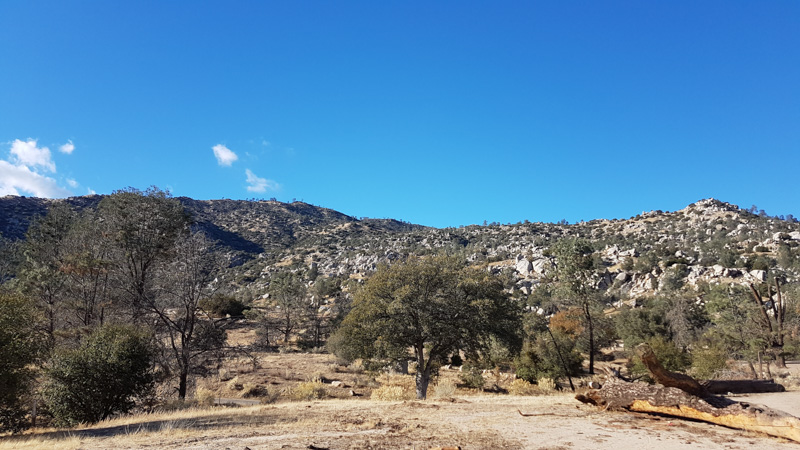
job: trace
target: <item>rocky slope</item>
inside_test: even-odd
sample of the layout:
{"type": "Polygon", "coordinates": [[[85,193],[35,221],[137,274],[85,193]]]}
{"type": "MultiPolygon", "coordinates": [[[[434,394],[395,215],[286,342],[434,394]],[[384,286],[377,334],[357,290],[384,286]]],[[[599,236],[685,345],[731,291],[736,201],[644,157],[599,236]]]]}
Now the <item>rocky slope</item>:
{"type": "MultiPolygon", "coordinates": [[[[262,291],[270,272],[315,268],[321,275],[360,278],[376,269],[377,265],[412,254],[421,255],[442,252],[455,252],[476,263],[484,263],[505,276],[511,291],[518,296],[525,296],[546,277],[554,262],[546,250],[550,244],[563,237],[580,237],[590,240],[596,249],[596,265],[602,274],[597,281],[600,287],[610,289],[622,299],[634,299],[685,284],[716,283],[727,281],[746,283],[766,280],[769,273],[779,273],[793,281],[800,273],[800,223],[755,215],[736,206],[713,199],[702,200],[676,212],[651,211],[628,219],[598,220],[573,224],[524,223],[437,229],[391,220],[357,219],[332,210],[299,202],[220,200],[198,200],[179,198],[195,219],[198,227],[207,233],[229,257],[228,277],[243,291],[255,294],[262,291]]],[[[95,196],[53,200],[7,196],[0,199],[0,234],[11,239],[23,238],[30,220],[57,202],[65,202],[76,209],[95,208],[103,197],[95,196]]]]}

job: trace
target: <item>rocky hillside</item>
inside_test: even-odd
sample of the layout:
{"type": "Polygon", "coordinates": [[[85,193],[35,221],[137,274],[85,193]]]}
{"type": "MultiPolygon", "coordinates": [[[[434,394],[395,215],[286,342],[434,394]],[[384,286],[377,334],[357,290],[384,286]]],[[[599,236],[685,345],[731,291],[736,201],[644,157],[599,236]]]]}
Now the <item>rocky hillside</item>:
{"type": "MultiPolygon", "coordinates": [[[[359,278],[376,269],[376,265],[412,254],[421,255],[442,252],[457,252],[472,262],[489,264],[492,270],[504,274],[512,292],[519,296],[527,295],[546,275],[553,262],[547,251],[549,244],[563,237],[582,237],[594,243],[596,267],[604,274],[598,280],[599,286],[611,290],[622,299],[634,299],[685,284],[712,283],[727,281],[746,283],[765,280],[770,272],[779,273],[792,280],[800,277],[800,224],[793,220],[783,220],[753,213],[714,199],[702,200],[676,212],[651,211],[628,219],[597,220],[575,224],[522,223],[435,229],[392,220],[359,219],[328,209],[299,202],[220,200],[207,201],[179,198],[195,219],[197,227],[219,242],[220,247],[229,257],[228,277],[243,291],[255,294],[263,290],[269,273],[288,270],[303,270],[313,267],[320,275],[359,278]]],[[[65,202],[76,209],[95,208],[103,197],[93,196],[54,200],[7,196],[0,199],[0,231],[6,238],[21,239],[32,218],[57,202],[65,202]]]]}

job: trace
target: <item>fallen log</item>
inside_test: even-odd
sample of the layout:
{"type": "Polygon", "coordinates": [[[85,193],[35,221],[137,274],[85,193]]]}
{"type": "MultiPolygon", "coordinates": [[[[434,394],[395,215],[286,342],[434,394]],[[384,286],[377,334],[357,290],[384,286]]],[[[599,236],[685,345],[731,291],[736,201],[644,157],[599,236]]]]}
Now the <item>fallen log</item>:
{"type": "Polygon", "coordinates": [[[648,345],[637,346],[637,352],[653,378],[663,386],[627,381],[616,378],[610,378],[599,388],[576,396],[576,400],[605,408],[657,414],[702,421],[732,428],[759,432],[800,442],[800,419],[789,414],[763,406],[734,401],[711,393],[714,389],[708,383],[701,384],[689,376],[668,371],[663,368],[648,345]]]}
{"type": "Polygon", "coordinates": [[[652,385],[638,382],[628,382],[611,378],[598,390],[592,390],[576,396],[579,401],[614,410],[623,410],[657,414],[702,421],[732,428],[759,432],[800,442],[800,419],[786,413],[763,406],[729,400],[723,397],[713,396],[700,397],[689,394],[677,388],[652,385]]]}
{"type": "Polygon", "coordinates": [[[660,384],[667,387],[675,387],[691,394],[703,397],[709,394],[719,395],[729,393],[735,394],[777,392],[785,392],[785,387],[770,380],[708,380],[701,383],[687,375],[668,371],[662,366],[649,346],[643,344],[636,348],[637,353],[655,381],[660,384]]]}
{"type": "Polygon", "coordinates": [[[776,383],[772,380],[708,380],[700,384],[710,394],[720,395],[731,394],[763,393],[784,392],[787,391],[783,385],[776,383]]]}

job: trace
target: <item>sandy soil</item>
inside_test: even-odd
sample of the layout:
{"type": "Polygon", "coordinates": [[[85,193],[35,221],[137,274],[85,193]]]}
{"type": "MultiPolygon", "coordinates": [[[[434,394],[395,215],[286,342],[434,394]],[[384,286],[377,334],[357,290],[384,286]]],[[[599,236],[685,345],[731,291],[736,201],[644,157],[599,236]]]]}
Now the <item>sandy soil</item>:
{"type": "MultiPolygon", "coordinates": [[[[753,448],[800,449],[800,444],[756,434],[700,423],[638,414],[602,411],[575,401],[571,395],[560,394],[549,396],[527,397],[488,395],[446,400],[383,402],[368,400],[333,400],[287,403],[241,408],[217,408],[175,420],[147,420],[147,415],[124,425],[107,424],[83,430],[72,430],[69,434],[73,444],[58,445],[59,448],[86,448],[232,449],[383,448],[427,449],[439,446],[459,446],[464,449],[582,449],[605,448],[642,450],[652,448],[662,449],[701,448],[749,449],[753,448]]],[[[48,447],[48,439],[60,437],[54,433],[35,436],[42,448],[48,447]]],[[[14,446],[13,441],[5,440],[2,444],[14,446]]]]}

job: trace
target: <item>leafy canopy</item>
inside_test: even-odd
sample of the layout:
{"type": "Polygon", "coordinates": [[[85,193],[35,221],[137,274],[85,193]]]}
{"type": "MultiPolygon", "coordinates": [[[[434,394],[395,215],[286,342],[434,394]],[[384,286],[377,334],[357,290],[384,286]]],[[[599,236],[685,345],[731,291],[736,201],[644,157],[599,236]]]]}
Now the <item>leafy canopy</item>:
{"type": "Polygon", "coordinates": [[[155,352],[148,336],[130,326],[105,326],[97,329],[76,349],[57,351],[45,371],[46,380],[43,392],[48,407],[58,424],[71,426],[81,423],[94,423],[115,414],[129,411],[135,404],[134,399],[149,392],[153,385],[152,366],[155,352]]]}
{"type": "Polygon", "coordinates": [[[400,360],[408,358],[409,348],[413,351],[418,364],[417,395],[424,399],[428,379],[435,366],[445,361],[450,354],[462,350],[474,358],[489,347],[493,335],[516,350],[520,345],[519,333],[521,329],[520,306],[506,295],[500,282],[486,271],[464,267],[460,261],[451,257],[410,258],[404,262],[389,266],[382,266],[355,295],[353,307],[334,337],[334,351],[346,359],[362,358],[384,360],[400,360]]]}

